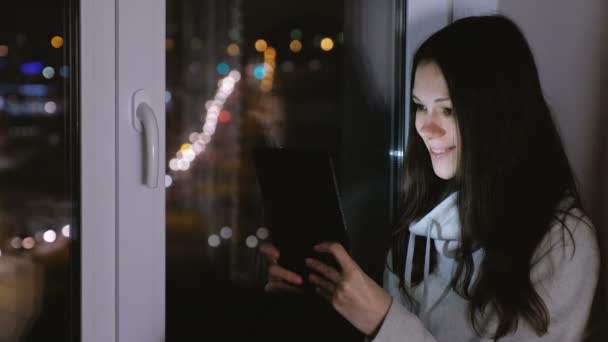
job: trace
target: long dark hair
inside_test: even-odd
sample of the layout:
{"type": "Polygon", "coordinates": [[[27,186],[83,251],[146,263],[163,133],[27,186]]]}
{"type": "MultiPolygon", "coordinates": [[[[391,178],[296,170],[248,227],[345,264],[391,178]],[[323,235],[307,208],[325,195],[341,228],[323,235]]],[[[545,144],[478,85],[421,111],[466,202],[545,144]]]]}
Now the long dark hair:
{"type": "MultiPolygon", "coordinates": [[[[461,245],[456,255],[456,268],[451,285],[454,291],[468,300],[470,319],[478,335],[486,334],[479,319],[488,307],[496,314],[498,324],[494,337],[499,338],[515,330],[520,318],[526,320],[540,336],[546,333],[549,325],[549,315],[545,304],[534,288],[530,278],[531,263],[535,251],[555,220],[571,235],[564,222],[572,208],[582,208],[574,177],[548,106],[543,96],[536,66],[526,39],[514,23],[502,15],[463,18],[438,31],[425,41],[415,54],[412,71],[421,63],[434,62],[440,68],[447,83],[461,139],[461,152],[456,176],[447,182],[434,175],[427,149],[414,128],[415,115],[410,116],[410,132],[406,151],[404,195],[402,214],[391,242],[393,272],[399,276],[401,288],[413,303],[413,298],[406,288],[403,273],[409,225],[422,217],[451,192],[459,191],[457,205],[461,220],[461,245]],[[484,248],[484,256],[475,279],[472,252],[479,247],[484,248]],[[566,197],[570,197],[569,206],[558,209],[558,205],[566,197]]],[[[414,250],[413,285],[421,282],[424,247],[414,250]]],[[[435,262],[437,252],[433,250],[432,269],[435,262]]]]}

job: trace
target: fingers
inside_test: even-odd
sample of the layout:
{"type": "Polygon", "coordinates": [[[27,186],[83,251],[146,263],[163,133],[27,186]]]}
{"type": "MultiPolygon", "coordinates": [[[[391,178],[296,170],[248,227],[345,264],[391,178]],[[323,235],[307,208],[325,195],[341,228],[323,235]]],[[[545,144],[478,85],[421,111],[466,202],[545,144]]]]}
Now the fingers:
{"type": "Polygon", "coordinates": [[[303,289],[302,288],[291,285],[279,280],[271,280],[265,285],[264,290],[267,292],[284,292],[299,293],[303,293],[303,289]]]}
{"type": "Polygon", "coordinates": [[[314,250],[318,252],[323,252],[332,254],[340,266],[344,270],[352,269],[356,265],[350,256],[341,244],[336,242],[325,242],[314,246],[314,250]]]}
{"type": "Polygon", "coordinates": [[[276,263],[280,256],[279,250],[273,245],[270,243],[262,243],[259,248],[260,252],[266,256],[272,263],[276,263]]]}
{"type": "Polygon", "coordinates": [[[332,267],[327,265],[320,261],[312,258],[307,258],[305,261],[307,266],[312,269],[321,274],[328,279],[334,283],[338,283],[341,278],[341,274],[337,270],[332,267]]]}
{"type": "Polygon", "coordinates": [[[302,277],[297,274],[290,271],[280,266],[276,265],[271,265],[269,269],[269,276],[271,280],[274,279],[280,280],[294,285],[302,285],[303,281],[302,277]]]}
{"type": "Polygon", "coordinates": [[[325,294],[329,294],[331,295],[335,292],[336,288],[335,284],[328,280],[318,276],[314,274],[310,274],[309,277],[310,282],[314,284],[319,288],[322,289],[325,294]]]}

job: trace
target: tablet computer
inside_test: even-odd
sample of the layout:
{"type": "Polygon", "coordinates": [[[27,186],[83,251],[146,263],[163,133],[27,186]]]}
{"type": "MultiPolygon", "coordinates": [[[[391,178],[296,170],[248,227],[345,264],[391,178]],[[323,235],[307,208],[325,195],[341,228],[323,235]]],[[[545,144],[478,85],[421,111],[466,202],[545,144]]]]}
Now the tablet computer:
{"type": "Polygon", "coordinates": [[[254,150],[253,155],[258,181],[262,194],[265,224],[271,233],[272,243],[279,249],[281,256],[278,261],[280,265],[303,276],[305,282],[310,271],[305,265],[305,257],[317,257],[337,268],[337,263],[327,256],[320,256],[313,250],[313,246],[321,242],[332,241],[341,243],[349,251],[349,242],[332,159],[327,151],[318,150],[276,149],[265,148],[254,150]]]}

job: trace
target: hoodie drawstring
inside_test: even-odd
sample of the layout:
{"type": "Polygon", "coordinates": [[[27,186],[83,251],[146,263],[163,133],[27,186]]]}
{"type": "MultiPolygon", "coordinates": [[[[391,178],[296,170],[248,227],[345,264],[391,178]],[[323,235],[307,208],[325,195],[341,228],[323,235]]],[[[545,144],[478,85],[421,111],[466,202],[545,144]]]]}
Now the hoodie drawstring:
{"type": "MultiPolygon", "coordinates": [[[[431,224],[427,227],[424,266],[423,288],[423,292],[421,309],[420,313],[424,316],[428,300],[428,279],[430,272],[430,258],[431,248],[430,244],[431,240],[431,233],[433,225],[438,223],[433,220],[431,224]]],[[[413,259],[415,244],[415,234],[410,233],[408,244],[408,248],[407,252],[405,268],[405,279],[409,287],[412,287],[412,269],[413,259]]]]}

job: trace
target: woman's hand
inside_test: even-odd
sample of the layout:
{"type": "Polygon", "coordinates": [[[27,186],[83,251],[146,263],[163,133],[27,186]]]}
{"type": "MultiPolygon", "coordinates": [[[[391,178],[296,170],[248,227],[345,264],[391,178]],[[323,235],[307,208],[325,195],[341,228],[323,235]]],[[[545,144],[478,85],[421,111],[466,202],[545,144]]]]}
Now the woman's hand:
{"type": "Polygon", "coordinates": [[[314,247],[316,251],[333,255],[343,271],[339,271],[315,259],[310,258],[306,259],[306,265],[323,276],[311,274],[308,279],[316,285],[316,291],[329,302],[345,318],[358,329],[369,336],[375,335],[391,305],[392,299],[388,293],[365,274],[339,243],[322,243],[314,247]]]}
{"type": "Polygon", "coordinates": [[[299,293],[303,291],[301,287],[303,280],[301,276],[278,265],[278,260],[280,256],[279,250],[273,245],[269,243],[263,243],[260,247],[260,252],[266,256],[270,264],[268,275],[268,281],[265,286],[265,291],[270,292],[278,291],[295,292],[299,293]]]}

